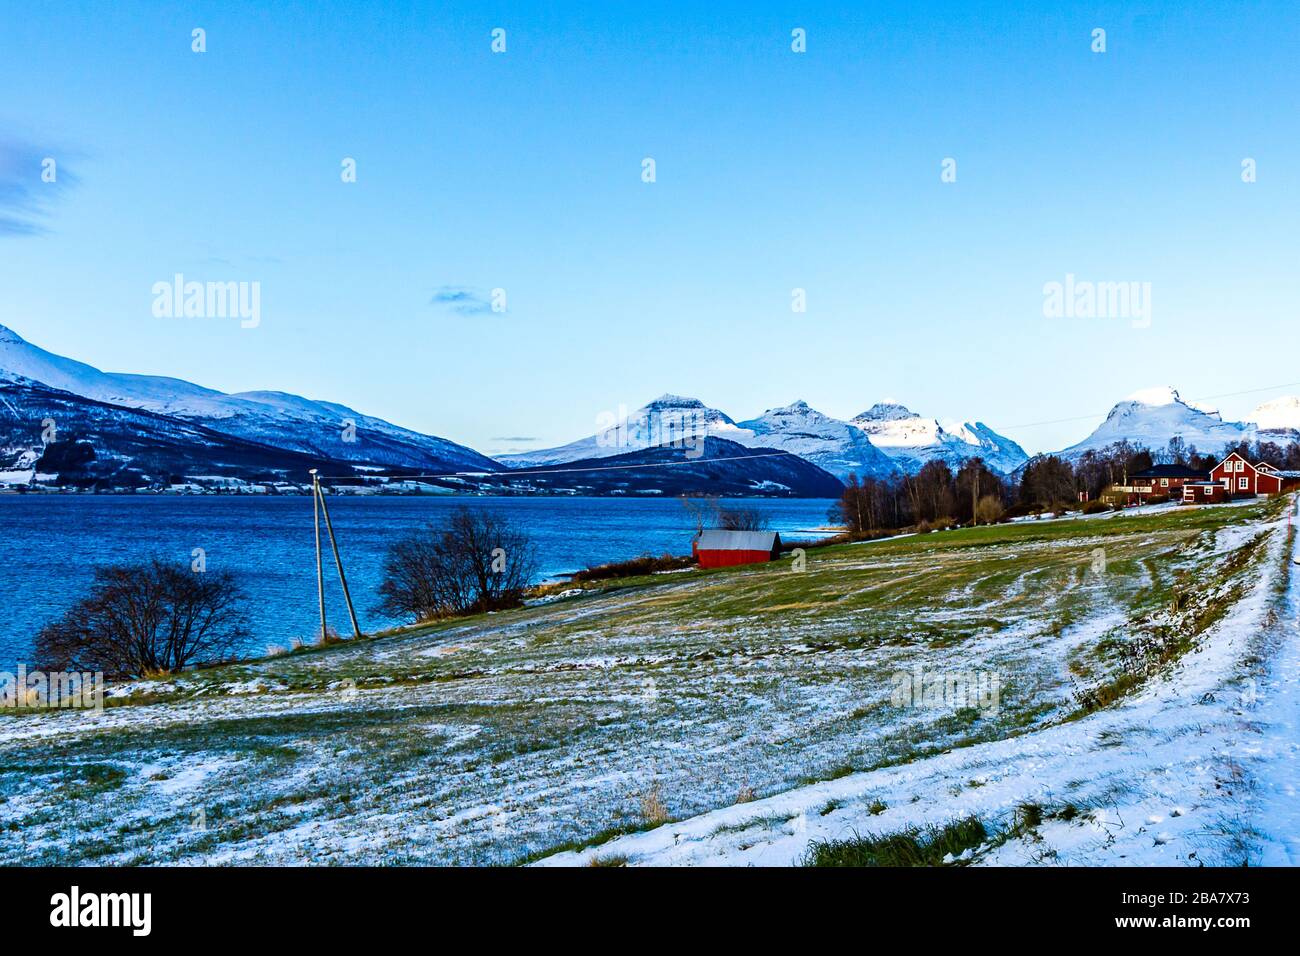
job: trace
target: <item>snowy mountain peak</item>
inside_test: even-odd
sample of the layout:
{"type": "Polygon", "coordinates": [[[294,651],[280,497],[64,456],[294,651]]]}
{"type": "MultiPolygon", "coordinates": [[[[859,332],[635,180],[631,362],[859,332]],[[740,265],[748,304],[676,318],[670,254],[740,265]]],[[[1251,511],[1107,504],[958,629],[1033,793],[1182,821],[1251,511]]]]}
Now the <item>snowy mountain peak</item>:
{"type": "Polygon", "coordinates": [[[1179,392],[1171,386],[1155,386],[1148,388],[1142,389],[1126,397],[1125,401],[1137,403],[1153,407],[1182,403],[1179,392]]]}
{"type": "Polygon", "coordinates": [[[942,424],[936,419],[923,417],[896,401],[880,401],[852,420],[852,424],[868,434],[873,444],[888,455],[905,471],[915,472],[930,460],[941,459],[954,469],[971,458],[980,457],[991,468],[1008,473],[1027,460],[1027,455],[1019,445],[995,432],[982,423],[956,420],[942,424]]]}
{"type": "Polygon", "coordinates": [[[1255,409],[1251,416],[1250,421],[1263,431],[1281,431],[1285,432],[1300,431],[1300,397],[1292,396],[1285,396],[1262,403],[1255,409]]]}
{"type": "Polygon", "coordinates": [[[1182,398],[1178,390],[1170,386],[1156,386],[1137,391],[1116,406],[1117,409],[1126,404],[1142,405],[1151,408],[1159,408],[1167,406],[1181,406],[1212,416],[1219,416],[1219,409],[1182,398]]]}
{"type": "Polygon", "coordinates": [[[703,409],[707,407],[698,399],[669,393],[665,393],[643,406],[642,410],[658,408],[680,408],[703,409]]]}
{"type": "Polygon", "coordinates": [[[25,340],[6,326],[0,323],[0,344],[26,344],[25,340]]]}
{"type": "Polygon", "coordinates": [[[756,418],[738,423],[736,433],[726,436],[749,447],[780,449],[800,456],[842,479],[853,473],[860,478],[880,477],[894,473],[897,469],[890,458],[873,446],[865,432],[843,421],[830,417],[800,400],[786,406],[767,410],[756,418]]]}
{"type": "Polygon", "coordinates": [[[1247,438],[1247,428],[1240,423],[1224,422],[1218,411],[1198,406],[1183,399],[1175,388],[1166,386],[1141,390],[1115,405],[1100,426],[1083,441],[1064,450],[1061,454],[1066,457],[1075,457],[1089,450],[1097,450],[1116,442],[1125,441],[1157,451],[1165,448],[1173,437],[1177,437],[1200,451],[1220,451],[1227,443],[1235,443],[1247,438]]]}
{"type": "Polygon", "coordinates": [[[661,445],[676,445],[696,442],[705,436],[714,436],[735,440],[736,424],[724,413],[706,405],[699,399],[667,393],[620,418],[607,411],[596,416],[597,434],[557,447],[503,456],[497,460],[511,468],[535,467],[617,455],[661,445]]]}
{"type": "Polygon", "coordinates": [[[875,403],[871,408],[855,417],[853,422],[871,421],[884,422],[919,418],[920,416],[901,404],[890,400],[875,403]]]}

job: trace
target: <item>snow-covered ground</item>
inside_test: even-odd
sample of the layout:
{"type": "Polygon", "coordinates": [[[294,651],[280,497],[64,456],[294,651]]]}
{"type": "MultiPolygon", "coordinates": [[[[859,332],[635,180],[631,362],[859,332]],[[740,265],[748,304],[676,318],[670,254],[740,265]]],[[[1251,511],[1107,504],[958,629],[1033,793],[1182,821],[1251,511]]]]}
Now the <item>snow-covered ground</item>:
{"type": "Polygon", "coordinates": [[[1045,820],[1035,834],[984,849],[977,862],[1225,862],[1291,851],[1287,759],[1294,729],[1276,732],[1294,711],[1294,612],[1281,607],[1286,529],[1272,504],[1180,510],[1137,516],[976,528],[809,551],[803,572],[787,560],[766,566],[655,577],[518,610],[119,688],[103,713],[0,714],[0,860],[12,863],[512,863],[549,856],[554,863],[623,856],[633,863],[791,863],[812,840],[977,814],[994,828],[1023,801],[1041,802],[1045,820]],[[1166,631],[1187,635],[1191,647],[1174,670],[1087,717],[1079,692],[1110,686],[1123,674],[1120,650],[1166,631]],[[897,676],[920,669],[929,675],[997,674],[1002,692],[993,707],[894,703],[897,676]],[[1082,811],[1068,823],[1054,812],[1068,803],[1082,811]]]}
{"type": "MultiPolygon", "coordinates": [[[[586,864],[597,858],[625,858],[628,865],[791,865],[800,862],[812,842],[888,833],[974,815],[997,829],[1010,830],[1026,803],[1040,808],[1044,821],[1027,832],[977,848],[967,862],[986,865],[1300,865],[1300,575],[1289,570],[1300,557],[1300,539],[1292,533],[1293,513],[1271,523],[1261,574],[1251,588],[1208,633],[1196,650],[1137,695],[1112,708],[1019,737],[972,746],[908,764],[799,788],[762,800],[737,805],[583,850],[554,855],[538,865],[586,864]]],[[[1242,527],[1221,530],[1219,548],[1223,554],[1240,544],[1242,527]]]]}

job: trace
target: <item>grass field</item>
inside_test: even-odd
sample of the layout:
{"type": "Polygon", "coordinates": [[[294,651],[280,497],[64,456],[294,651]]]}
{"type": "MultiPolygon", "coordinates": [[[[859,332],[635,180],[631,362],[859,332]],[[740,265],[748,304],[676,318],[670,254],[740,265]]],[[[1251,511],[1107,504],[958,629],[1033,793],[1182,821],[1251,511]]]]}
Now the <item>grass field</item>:
{"type": "Polygon", "coordinates": [[[796,788],[1073,721],[1135,693],[1148,678],[1189,652],[1261,574],[1266,525],[1283,507],[1279,502],[983,527],[809,551],[803,572],[788,559],[771,565],[625,580],[552,603],[132,685],[100,714],[72,712],[0,716],[0,863],[516,863],[796,788]],[[996,675],[997,707],[899,706],[890,700],[896,673],[996,675]]]}

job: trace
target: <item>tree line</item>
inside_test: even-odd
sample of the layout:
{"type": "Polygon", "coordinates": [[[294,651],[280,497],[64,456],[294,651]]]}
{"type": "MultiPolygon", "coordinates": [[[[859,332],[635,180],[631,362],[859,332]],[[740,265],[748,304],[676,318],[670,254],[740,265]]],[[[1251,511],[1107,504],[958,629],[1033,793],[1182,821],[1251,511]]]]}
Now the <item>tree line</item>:
{"type": "Polygon", "coordinates": [[[1300,470],[1300,443],[1292,442],[1285,446],[1269,441],[1230,443],[1217,453],[1203,453],[1177,436],[1157,452],[1125,440],[1098,449],[1090,449],[1071,461],[1055,455],[1036,456],[1009,477],[992,472],[979,457],[966,460],[954,474],[948,463],[937,459],[927,463],[914,475],[862,479],[850,474],[841,498],[832,509],[830,518],[843,524],[851,535],[872,536],[909,529],[930,530],[958,525],[985,524],[1029,514],[1090,508],[1108,486],[1125,484],[1130,476],[1160,464],[1179,464],[1206,473],[1234,451],[1253,462],[1265,462],[1283,470],[1300,470]]]}

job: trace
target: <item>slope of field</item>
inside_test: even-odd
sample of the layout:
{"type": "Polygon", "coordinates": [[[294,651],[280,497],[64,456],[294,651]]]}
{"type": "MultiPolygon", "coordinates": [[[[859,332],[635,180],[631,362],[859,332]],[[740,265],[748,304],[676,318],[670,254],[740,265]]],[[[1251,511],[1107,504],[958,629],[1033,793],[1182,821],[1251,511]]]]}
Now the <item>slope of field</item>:
{"type": "MultiPolygon", "coordinates": [[[[1252,772],[1247,764],[1221,771],[1213,739],[1197,740],[1197,725],[1251,724],[1252,716],[1182,698],[1158,711],[1176,714],[1178,727],[1150,723],[1140,707],[1178,673],[1218,701],[1242,675],[1265,681],[1282,631],[1258,626],[1287,597],[1283,549],[1290,546],[1279,502],[965,530],[811,551],[801,572],[793,563],[642,579],[525,609],[129,686],[101,714],[68,712],[0,717],[0,861],[11,863],[517,863],[561,852],[551,862],[790,863],[812,840],[973,812],[1004,815],[1042,783],[1059,789],[1041,802],[1076,800],[1084,815],[1061,824],[1070,838],[1106,826],[1105,799],[1145,786],[1143,757],[1169,734],[1212,775],[1252,772]],[[896,674],[996,674],[1000,690],[995,707],[898,706],[891,699],[896,674]],[[1102,759],[1072,760],[1059,740],[1035,759],[1037,740],[1093,738],[1107,736],[1102,759]]],[[[983,849],[981,858],[1003,863],[1041,861],[1009,840],[983,849]]],[[[1182,790],[1165,800],[1202,829],[1212,814],[1192,813],[1198,797],[1182,790]]],[[[1188,827],[1172,824],[1168,863],[1188,853],[1188,827]]],[[[1224,841],[1224,860],[1249,851],[1224,841]]]]}

